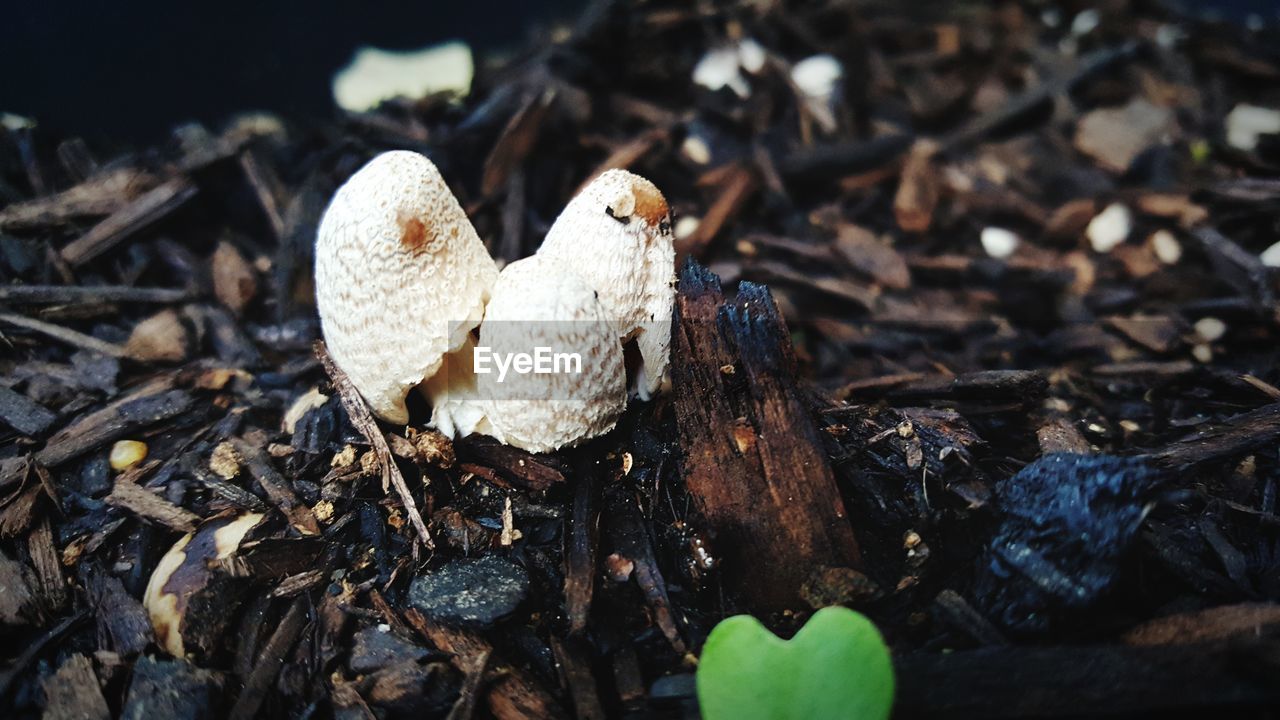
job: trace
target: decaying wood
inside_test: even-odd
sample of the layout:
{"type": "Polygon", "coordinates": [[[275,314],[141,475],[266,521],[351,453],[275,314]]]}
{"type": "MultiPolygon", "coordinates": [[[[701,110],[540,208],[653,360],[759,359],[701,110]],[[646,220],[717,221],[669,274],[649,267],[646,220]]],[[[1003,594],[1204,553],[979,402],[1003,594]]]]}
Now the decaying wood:
{"type": "Polygon", "coordinates": [[[0,229],[9,232],[29,231],[44,227],[60,225],[84,218],[95,218],[109,215],[119,210],[140,193],[150,189],[155,183],[154,177],[136,168],[126,167],[100,174],[57,194],[12,204],[0,211],[0,229]]]}
{"type": "Polygon", "coordinates": [[[581,720],[603,720],[606,716],[600,702],[596,688],[596,679],[592,671],[592,664],[584,646],[578,641],[553,637],[551,643],[553,651],[559,663],[563,679],[573,700],[576,719],[581,720]]]}
{"type": "Polygon", "coordinates": [[[536,491],[544,491],[565,480],[563,472],[548,458],[539,456],[517,448],[503,444],[483,436],[473,435],[454,443],[454,449],[460,459],[480,463],[493,469],[501,476],[517,486],[536,491]]]}
{"type": "Polygon", "coordinates": [[[599,481],[591,468],[578,475],[566,545],[564,590],[571,634],[581,633],[587,624],[595,582],[599,527],[599,481]]]}
{"type": "Polygon", "coordinates": [[[761,609],[798,608],[798,591],[813,570],[823,566],[858,568],[862,561],[836,483],[807,405],[801,399],[794,382],[794,363],[788,333],[767,289],[744,282],[734,303],[726,303],[715,276],[693,262],[681,271],[674,332],[672,374],[678,425],[686,452],[685,481],[716,534],[716,543],[726,551],[725,576],[761,609]]]}
{"type": "Polygon", "coordinates": [[[46,608],[50,612],[60,610],[68,598],[68,588],[54,541],[49,519],[45,517],[36,522],[28,537],[27,547],[37,582],[38,591],[46,608]]]}
{"type": "Polygon", "coordinates": [[[1242,603],[1158,618],[1131,629],[1123,637],[1127,644],[1138,646],[1160,646],[1174,644],[1194,644],[1221,641],[1233,638],[1266,636],[1271,637],[1280,636],[1280,605],[1273,603],[1242,603]]]}
{"type": "Polygon", "coordinates": [[[862,401],[882,397],[896,404],[911,404],[932,401],[951,401],[990,405],[1009,403],[1035,404],[1044,396],[1048,384],[1043,374],[1033,371],[1012,370],[1008,371],[996,370],[964,374],[960,376],[934,375],[902,375],[856,381],[842,388],[838,394],[839,398],[862,401]]]}

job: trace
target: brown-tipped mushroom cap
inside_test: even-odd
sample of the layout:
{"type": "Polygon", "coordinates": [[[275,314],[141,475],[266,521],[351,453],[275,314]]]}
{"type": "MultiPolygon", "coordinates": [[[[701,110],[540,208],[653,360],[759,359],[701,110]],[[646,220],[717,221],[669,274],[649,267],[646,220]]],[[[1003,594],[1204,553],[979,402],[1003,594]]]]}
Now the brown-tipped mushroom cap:
{"type": "Polygon", "coordinates": [[[607,170],[575,196],[550,229],[537,255],[555,263],[564,271],[577,274],[599,293],[600,302],[607,316],[615,322],[619,337],[625,341],[635,337],[644,368],[636,390],[646,398],[660,387],[669,360],[670,326],[674,297],[674,252],[669,207],[661,192],[649,180],[623,170],[607,170]]]}
{"type": "Polygon", "coordinates": [[[461,207],[434,165],[419,153],[393,150],[371,160],[338,189],[321,221],[317,235],[315,269],[317,305],[329,353],[380,418],[402,425],[409,420],[404,401],[407,391],[435,373],[445,354],[460,347],[480,320],[498,270],[461,207]]]}
{"type": "Polygon", "coordinates": [[[574,274],[564,273],[538,255],[513,263],[502,271],[486,311],[476,348],[490,359],[485,361],[490,372],[475,374],[477,405],[483,409],[484,419],[474,425],[475,431],[495,437],[504,443],[537,453],[574,445],[611,430],[626,405],[626,381],[622,349],[614,327],[591,286],[574,274]],[[497,359],[540,352],[550,372],[518,372],[513,366],[503,378],[496,366],[497,359]]]}

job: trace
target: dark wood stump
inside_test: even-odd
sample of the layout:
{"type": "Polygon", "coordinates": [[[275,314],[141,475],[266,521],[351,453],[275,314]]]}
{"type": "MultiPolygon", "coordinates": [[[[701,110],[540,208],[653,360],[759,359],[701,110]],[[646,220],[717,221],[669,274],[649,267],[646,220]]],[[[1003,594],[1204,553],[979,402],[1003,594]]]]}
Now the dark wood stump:
{"type": "Polygon", "coordinates": [[[757,610],[799,609],[801,587],[815,572],[832,567],[860,568],[860,552],[808,404],[795,385],[795,358],[787,328],[767,287],[743,281],[733,302],[726,302],[717,277],[692,260],[681,271],[673,344],[673,381],[677,419],[684,455],[684,474],[687,485],[713,529],[728,584],[742,592],[757,610]]]}

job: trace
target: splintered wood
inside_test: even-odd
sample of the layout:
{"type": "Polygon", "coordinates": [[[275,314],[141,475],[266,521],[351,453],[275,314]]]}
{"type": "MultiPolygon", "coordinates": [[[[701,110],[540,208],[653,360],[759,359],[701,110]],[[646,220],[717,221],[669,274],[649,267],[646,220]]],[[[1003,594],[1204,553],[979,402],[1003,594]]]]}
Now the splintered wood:
{"type": "Polygon", "coordinates": [[[724,571],[727,580],[749,597],[757,609],[800,609],[799,590],[813,572],[828,567],[860,568],[861,558],[836,482],[808,406],[801,396],[794,381],[794,356],[786,327],[766,287],[743,282],[735,302],[726,302],[716,277],[692,261],[681,272],[673,341],[673,384],[678,427],[686,455],[684,469],[686,484],[716,534],[716,542],[726,555],[724,571]]]}

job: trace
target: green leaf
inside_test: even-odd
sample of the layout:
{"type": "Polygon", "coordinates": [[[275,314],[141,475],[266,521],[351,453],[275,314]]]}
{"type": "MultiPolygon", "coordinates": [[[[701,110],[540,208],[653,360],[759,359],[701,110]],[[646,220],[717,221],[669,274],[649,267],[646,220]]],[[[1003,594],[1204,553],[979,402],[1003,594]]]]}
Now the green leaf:
{"type": "Polygon", "coordinates": [[[727,618],[714,628],[703,649],[696,677],[697,693],[703,720],[820,720],[846,718],[857,720],[882,720],[889,717],[894,695],[894,677],[889,651],[876,627],[864,616],[841,606],[820,609],[791,640],[781,640],[751,616],[741,615],[727,618]]]}

